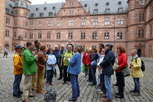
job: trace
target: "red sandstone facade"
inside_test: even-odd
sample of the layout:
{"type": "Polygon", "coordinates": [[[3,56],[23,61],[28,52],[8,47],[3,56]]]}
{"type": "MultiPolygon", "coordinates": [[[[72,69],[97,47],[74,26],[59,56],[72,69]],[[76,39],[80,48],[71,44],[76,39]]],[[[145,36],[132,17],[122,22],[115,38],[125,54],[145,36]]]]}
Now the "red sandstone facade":
{"type": "MultiPolygon", "coordinates": [[[[60,8],[59,12],[54,14],[54,17],[49,17],[29,18],[29,10],[24,8],[18,7],[13,7],[14,12],[13,16],[6,13],[6,19],[9,20],[9,25],[7,22],[5,25],[5,31],[4,46],[7,47],[9,46],[9,50],[14,50],[14,46],[20,44],[25,47],[26,42],[29,41],[35,42],[33,41],[38,40],[43,44],[44,44],[48,47],[54,47],[54,45],[59,45],[63,44],[67,45],[70,40],[73,45],[77,43],[81,44],[86,48],[94,46],[98,47],[99,43],[114,43],[114,49],[115,54],[117,46],[122,45],[126,48],[127,52],[126,52],[129,56],[132,49],[137,48],[139,55],[146,57],[153,58],[153,50],[152,46],[153,42],[153,0],[145,0],[145,2],[142,0],[128,0],[128,12],[119,14],[108,14],[90,15],[90,7],[87,12],[85,11],[81,4],[78,0],[66,0],[65,4],[60,8]],[[73,6],[69,6],[71,2],[73,2],[73,6]],[[70,10],[74,11],[70,14],[70,10]],[[109,20],[107,23],[107,18],[109,20]],[[7,34],[9,30],[9,35],[7,34]]],[[[25,0],[29,6],[31,3],[27,0],[25,0]]]]}

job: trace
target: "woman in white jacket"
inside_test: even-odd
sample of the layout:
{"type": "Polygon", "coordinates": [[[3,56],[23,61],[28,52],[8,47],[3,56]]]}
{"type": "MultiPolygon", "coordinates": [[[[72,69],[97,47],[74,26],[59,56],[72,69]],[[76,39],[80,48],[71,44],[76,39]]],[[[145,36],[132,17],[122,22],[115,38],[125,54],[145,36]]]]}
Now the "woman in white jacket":
{"type": "MultiPolygon", "coordinates": [[[[104,74],[102,74],[102,68],[100,67],[98,67],[98,71],[100,71],[100,79],[101,91],[105,94],[106,94],[106,90],[104,80],[104,74]]],[[[98,61],[97,66],[100,66],[100,64],[103,60],[105,55],[105,49],[102,49],[102,51],[99,55],[100,59],[99,57],[99,63],[98,61]]]]}

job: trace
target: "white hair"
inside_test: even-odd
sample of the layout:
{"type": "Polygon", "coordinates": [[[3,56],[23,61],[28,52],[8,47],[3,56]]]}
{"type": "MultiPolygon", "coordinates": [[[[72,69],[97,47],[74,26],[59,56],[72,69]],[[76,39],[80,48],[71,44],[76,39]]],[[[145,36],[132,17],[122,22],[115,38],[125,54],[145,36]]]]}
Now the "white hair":
{"type": "Polygon", "coordinates": [[[72,46],[70,45],[67,46],[72,48],[72,46]]]}
{"type": "Polygon", "coordinates": [[[55,47],[58,47],[58,45],[55,45],[55,47]]]}
{"type": "Polygon", "coordinates": [[[63,44],[60,46],[65,47],[65,45],[63,44]]]}

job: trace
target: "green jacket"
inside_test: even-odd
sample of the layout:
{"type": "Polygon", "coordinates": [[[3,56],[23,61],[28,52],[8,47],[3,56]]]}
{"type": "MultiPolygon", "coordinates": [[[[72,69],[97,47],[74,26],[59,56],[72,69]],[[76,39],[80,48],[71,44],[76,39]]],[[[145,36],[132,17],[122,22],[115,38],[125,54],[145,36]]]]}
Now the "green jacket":
{"type": "Polygon", "coordinates": [[[31,75],[36,73],[36,56],[35,58],[32,54],[32,51],[30,51],[26,49],[24,49],[23,54],[23,71],[24,75],[31,75]]]}

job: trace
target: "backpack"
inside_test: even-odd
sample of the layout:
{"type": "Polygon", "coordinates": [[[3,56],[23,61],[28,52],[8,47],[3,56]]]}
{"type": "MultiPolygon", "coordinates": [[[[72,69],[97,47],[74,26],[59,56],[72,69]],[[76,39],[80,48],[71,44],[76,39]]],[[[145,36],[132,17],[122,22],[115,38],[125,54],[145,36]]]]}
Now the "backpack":
{"type": "MultiPolygon", "coordinates": [[[[144,71],[145,71],[145,64],[140,58],[141,62],[141,70],[144,71]]],[[[135,58],[136,64],[137,62],[137,58],[139,57],[135,58]]]]}
{"type": "Polygon", "coordinates": [[[56,102],[56,96],[57,94],[55,90],[53,89],[49,89],[45,94],[44,100],[46,101],[44,102],[56,102]]]}

